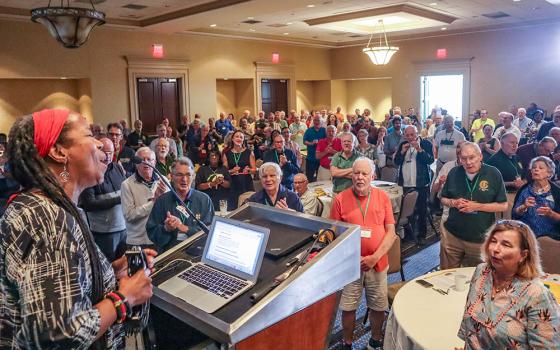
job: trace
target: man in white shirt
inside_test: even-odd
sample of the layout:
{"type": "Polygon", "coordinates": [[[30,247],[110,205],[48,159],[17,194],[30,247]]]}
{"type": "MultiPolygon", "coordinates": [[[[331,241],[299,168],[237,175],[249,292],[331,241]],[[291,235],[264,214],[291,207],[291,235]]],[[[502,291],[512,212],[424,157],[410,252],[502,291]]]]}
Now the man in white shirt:
{"type": "MultiPolygon", "coordinates": [[[[157,180],[154,176],[152,167],[142,164],[137,164],[135,173],[124,181],[121,186],[121,203],[127,231],[126,245],[135,245],[145,247],[155,247],[147,236],[146,225],[154,203],[159,196],[167,191],[163,181],[157,180]]],[[[144,161],[154,166],[156,161],[155,153],[147,147],[142,147],[137,150],[136,155],[144,161]]]]}
{"type": "Polygon", "coordinates": [[[512,114],[508,112],[503,111],[498,114],[500,118],[503,122],[503,126],[496,129],[493,135],[499,139],[506,133],[513,133],[519,141],[521,138],[521,132],[519,128],[513,124],[513,118],[514,118],[512,114]]]}
{"type": "Polygon", "coordinates": [[[436,171],[436,176],[444,164],[451,161],[453,162],[457,160],[456,146],[460,141],[465,141],[465,136],[454,128],[454,117],[447,115],[444,119],[444,129],[437,133],[434,140],[434,156],[437,160],[436,171]]]}
{"type": "Polygon", "coordinates": [[[305,174],[299,173],[294,176],[294,189],[299,197],[304,209],[304,213],[312,215],[321,214],[317,212],[319,204],[319,200],[313,191],[308,190],[308,180],[305,174]]]}

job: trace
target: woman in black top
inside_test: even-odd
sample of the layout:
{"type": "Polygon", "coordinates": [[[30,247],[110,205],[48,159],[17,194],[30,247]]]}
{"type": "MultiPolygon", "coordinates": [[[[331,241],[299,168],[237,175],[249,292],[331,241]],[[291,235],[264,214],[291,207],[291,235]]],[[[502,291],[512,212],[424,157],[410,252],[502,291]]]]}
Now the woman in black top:
{"type": "Polygon", "coordinates": [[[256,171],[255,158],[253,152],[246,146],[244,133],[238,129],[232,135],[230,144],[223,157],[223,164],[228,170],[232,180],[231,184],[231,188],[228,200],[228,210],[235,210],[238,206],[238,199],[240,194],[250,191],[254,191],[253,179],[252,176],[256,171]]]}
{"type": "Polygon", "coordinates": [[[484,137],[478,142],[480,148],[483,156],[483,163],[487,163],[491,156],[500,150],[500,143],[498,139],[492,136],[493,132],[493,128],[491,124],[486,124],[483,128],[484,137]]]}
{"type": "MultiPolygon", "coordinates": [[[[140,305],[149,300],[152,293],[151,279],[141,270],[131,277],[127,276],[127,260],[123,256],[110,264],[97,247],[86,223],[76,206],[78,196],[84,189],[99,184],[107,167],[100,161],[106,157],[101,150],[102,143],[95,139],[85,118],[65,110],[45,110],[17,119],[11,130],[8,151],[8,157],[13,175],[22,186],[23,191],[13,198],[0,222],[0,349],[54,348],[59,349],[124,349],[123,307],[111,298],[116,291],[124,296],[130,306],[140,305]]],[[[150,264],[155,251],[146,250],[150,264]]]]}
{"type": "Polygon", "coordinates": [[[212,200],[213,205],[215,209],[220,208],[219,201],[222,200],[227,200],[229,195],[231,183],[231,177],[227,168],[223,166],[219,150],[216,149],[209,152],[208,157],[208,164],[201,167],[197,173],[196,178],[196,189],[197,189],[207,194],[212,200]]]}

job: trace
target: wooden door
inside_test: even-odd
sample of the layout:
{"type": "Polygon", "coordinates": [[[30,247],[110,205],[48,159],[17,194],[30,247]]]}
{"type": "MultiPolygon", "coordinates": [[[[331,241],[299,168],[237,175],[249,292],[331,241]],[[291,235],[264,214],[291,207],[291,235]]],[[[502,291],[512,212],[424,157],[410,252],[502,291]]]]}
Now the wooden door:
{"type": "Polygon", "coordinates": [[[288,80],[282,79],[261,79],[261,109],[265,112],[265,116],[266,115],[271,112],[280,111],[284,111],[288,114],[288,80]]]}
{"type": "Polygon", "coordinates": [[[143,128],[147,134],[155,133],[157,125],[160,124],[164,117],[168,118],[171,126],[175,129],[180,124],[180,103],[182,91],[181,90],[181,78],[138,78],[137,81],[139,118],[144,124],[143,128]]]}

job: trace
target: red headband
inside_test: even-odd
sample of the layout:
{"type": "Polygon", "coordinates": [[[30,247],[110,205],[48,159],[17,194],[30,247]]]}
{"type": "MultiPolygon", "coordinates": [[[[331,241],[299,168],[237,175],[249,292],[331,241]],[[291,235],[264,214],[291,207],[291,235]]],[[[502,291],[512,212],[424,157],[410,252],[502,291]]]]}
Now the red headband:
{"type": "Polygon", "coordinates": [[[70,110],[60,109],[47,109],[33,113],[34,129],[34,142],[40,156],[44,158],[48,153],[51,147],[55,144],[70,113],[70,110]]]}

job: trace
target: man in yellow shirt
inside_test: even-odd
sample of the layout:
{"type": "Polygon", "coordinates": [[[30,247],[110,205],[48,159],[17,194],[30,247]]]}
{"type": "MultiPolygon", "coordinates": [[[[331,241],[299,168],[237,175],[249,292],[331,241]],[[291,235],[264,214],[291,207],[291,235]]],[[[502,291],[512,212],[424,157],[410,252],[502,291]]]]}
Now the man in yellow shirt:
{"type": "Polygon", "coordinates": [[[474,134],[473,142],[477,142],[484,137],[483,128],[486,125],[490,125],[495,128],[495,124],[493,119],[488,118],[488,113],[486,109],[482,109],[480,113],[480,118],[475,120],[472,125],[470,132],[470,134],[474,134]]]}

